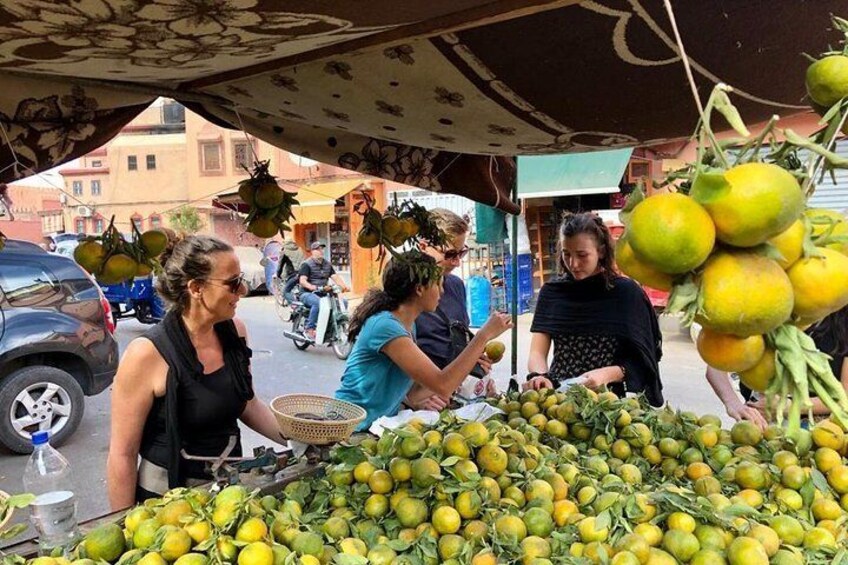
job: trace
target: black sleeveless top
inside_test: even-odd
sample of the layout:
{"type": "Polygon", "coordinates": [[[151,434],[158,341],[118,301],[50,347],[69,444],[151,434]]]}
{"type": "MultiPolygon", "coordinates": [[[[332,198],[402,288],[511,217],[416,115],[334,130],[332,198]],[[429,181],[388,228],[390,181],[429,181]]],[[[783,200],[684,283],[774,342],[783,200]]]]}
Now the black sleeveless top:
{"type": "Polygon", "coordinates": [[[183,449],[190,455],[216,457],[221,455],[233,434],[238,438],[231,456],[241,456],[242,452],[238,420],[253,394],[249,368],[250,350],[238,335],[234,323],[230,320],[216,324],[215,330],[223,349],[224,365],[214,372],[205,374],[179,316],[170,312],[163,321],[145,334],[168,363],[169,368],[165,396],[155,398],[144,427],[139,453],[144,459],[169,470],[169,488],[184,486],[186,478],[201,479],[211,478],[205,471],[205,463],[183,459],[178,453],[183,449]]]}

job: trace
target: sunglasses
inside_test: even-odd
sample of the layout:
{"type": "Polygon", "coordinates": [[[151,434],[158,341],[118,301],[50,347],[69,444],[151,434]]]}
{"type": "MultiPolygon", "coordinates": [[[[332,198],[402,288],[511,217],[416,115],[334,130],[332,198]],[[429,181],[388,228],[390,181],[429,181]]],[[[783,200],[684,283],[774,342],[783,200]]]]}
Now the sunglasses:
{"type": "Polygon", "coordinates": [[[442,251],[444,258],[449,261],[463,258],[469,251],[469,248],[466,246],[459,250],[451,249],[446,251],[442,251]]]}
{"type": "Polygon", "coordinates": [[[244,283],[244,273],[240,273],[238,276],[227,279],[215,279],[213,278],[207,279],[207,282],[212,281],[220,281],[224,284],[216,285],[225,287],[229,289],[231,293],[236,294],[240,291],[244,283]]]}

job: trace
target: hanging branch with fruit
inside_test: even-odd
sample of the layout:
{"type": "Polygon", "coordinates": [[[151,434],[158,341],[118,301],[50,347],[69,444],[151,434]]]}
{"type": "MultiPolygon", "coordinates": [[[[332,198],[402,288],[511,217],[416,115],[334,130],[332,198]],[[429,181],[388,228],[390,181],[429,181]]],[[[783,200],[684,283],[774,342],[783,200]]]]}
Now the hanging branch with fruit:
{"type": "MultiPolygon", "coordinates": [[[[368,194],[363,192],[363,200],[354,206],[354,212],[364,217],[363,225],[357,236],[357,244],[364,249],[378,249],[378,259],[381,269],[388,254],[400,262],[405,260],[398,250],[406,246],[417,247],[423,242],[433,247],[442,248],[448,244],[449,238],[438,226],[425,208],[411,200],[405,200],[399,203],[395,194],[392,203],[383,214],[374,207],[374,201],[368,194]]],[[[430,265],[417,262],[409,266],[416,270],[434,268],[430,265]]],[[[428,273],[417,271],[425,281],[433,278],[428,273]]]]}
{"type": "Polygon", "coordinates": [[[252,171],[244,167],[250,176],[239,183],[238,194],[242,201],[250,207],[246,220],[247,231],[260,238],[268,238],[273,237],[279,232],[281,236],[287,231],[292,231],[289,222],[294,218],[292,207],[299,204],[294,194],[283,190],[279,185],[276,178],[269,171],[270,160],[256,161],[252,171]]]}
{"type": "Polygon", "coordinates": [[[163,230],[154,229],[141,233],[133,221],[131,241],[127,241],[114,225],[115,218],[113,215],[107,228],[100,236],[89,236],[82,240],[74,252],[74,260],[103,284],[119,284],[131,280],[135,277],[143,277],[161,269],[157,257],[167,248],[168,236],[163,230]]]}
{"type": "MultiPolygon", "coordinates": [[[[646,198],[640,189],[632,195],[621,215],[627,230],[616,246],[617,263],[621,271],[648,286],[671,292],[668,311],[682,314],[686,326],[698,321],[703,328],[697,340],[699,354],[713,368],[738,373],[743,384],[765,395],[779,425],[788,417],[787,436],[799,439],[802,414],[812,415],[811,393],[816,395],[831,412],[833,420],[848,429],[848,395],[834,375],[825,355],[802,330],[848,305],[848,219],[836,211],[808,208],[807,201],[827,172],[848,167],[848,161],[831,150],[848,117],[848,39],[842,52],[830,51],[808,68],[807,89],[814,108],[822,115],[821,128],[808,138],[787,129],[779,130],[777,116],[753,139],[728,95],[733,89],[719,84],[711,94],[694,136],[698,143],[697,162],[671,174],[661,185],[672,190],[646,198]],[[711,118],[718,111],[740,137],[719,142],[712,129],[711,118]]],[[[835,27],[848,37],[848,21],[834,18],[835,27]]]]}

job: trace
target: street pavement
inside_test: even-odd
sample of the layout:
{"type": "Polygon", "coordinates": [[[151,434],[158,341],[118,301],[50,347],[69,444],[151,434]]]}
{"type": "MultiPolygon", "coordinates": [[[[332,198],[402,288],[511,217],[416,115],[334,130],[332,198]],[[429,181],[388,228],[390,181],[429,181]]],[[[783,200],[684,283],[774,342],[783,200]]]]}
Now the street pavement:
{"type": "MultiPolygon", "coordinates": [[[[336,390],[344,368],[344,362],[337,359],[331,349],[326,347],[298,351],[290,340],[283,338],[283,331],[288,328],[277,316],[273,299],[268,296],[256,296],[244,299],[239,304],[238,315],[247,325],[250,345],[253,349],[252,369],[255,389],[259,397],[268,401],[281,394],[301,392],[330,395],[336,390]]],[[[99,516],[109,511],[105,479],[105,467],[109,443],[110,417],[110,389],[95,397],[87,399],[85,415],[75,434],[59,449],[71,464],[79,497],[78,518],[82,521],[99,516]]],[[[687,335],[680,331],[674,320],[664,320],[664,353],[661,366],[666,401],[676,409],[718,414],[729,422],[720,404],[704,378],[704,365],[687,335]]],[[[0,448],[0,489],[13,493],[22,491],[22,475],[28,457],[13,454],[0,448]]],[[[530,314],[519,317],[518,374],[523,382],[530,339],[530,314]]],[[[149,327],[132,320],[121,320],[116,335],[122,351],[131,340],[142,335],[149,327]]],[[[505,334],[502,338],[507,347],[503,360],[492,371],[499,390],[506,390],[510,376],[511,345],[509,335],[505,334]]],[[[243,429],[243,442],[246,454],[255,446],[270,445],[269,441],[249,429],[243,429]]]]}

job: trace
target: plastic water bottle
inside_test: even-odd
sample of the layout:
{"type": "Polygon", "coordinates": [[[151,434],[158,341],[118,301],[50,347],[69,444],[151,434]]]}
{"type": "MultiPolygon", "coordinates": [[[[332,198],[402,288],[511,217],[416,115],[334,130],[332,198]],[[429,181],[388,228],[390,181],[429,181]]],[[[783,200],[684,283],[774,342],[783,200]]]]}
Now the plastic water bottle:
{"type": "Polygon", "coordinates": [[[24,489],[37,496],[31,507],[31,521],[38,532],[41,555],[55,555],[60,551],[65,555],[78,537],[78,528],[76,516],[76,499],[73,492],[71,469],[67,459],[49,444],[48,431],[39,431],[32,434],[33,452],[26,466],[23,477],[24,489]]]}
{"type": "Polygon", "coordinates": [[[467,299],[469,310],[470,327],[481,327],[487,320],[491,312],[491,297],[492,289],[491,284],[485,277],[478,273],[470,277],[467,282],[467,299]]]}

